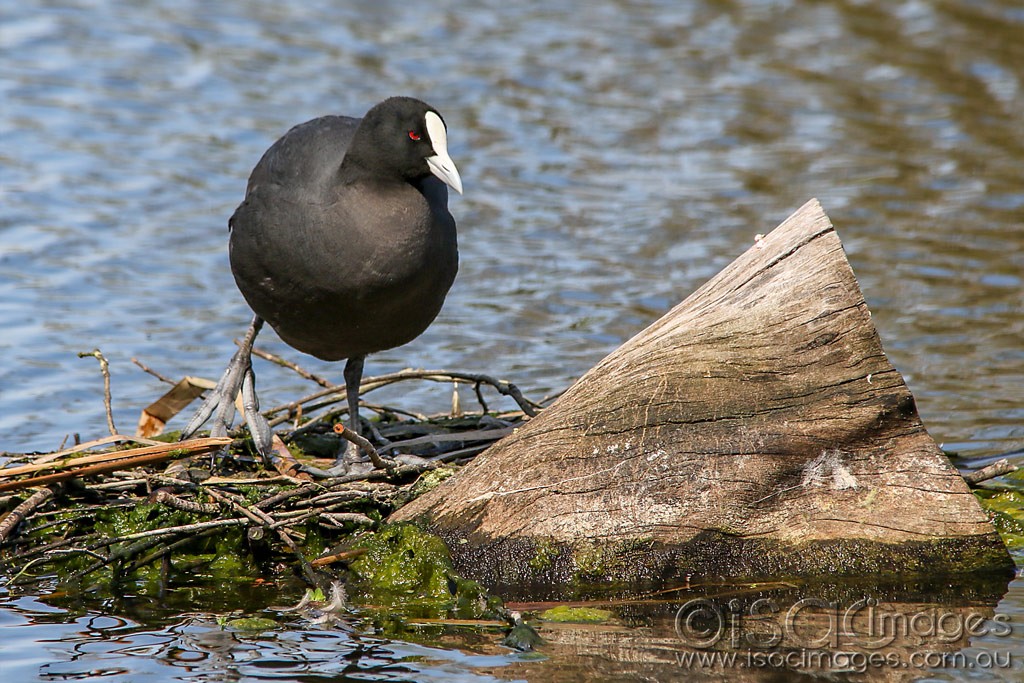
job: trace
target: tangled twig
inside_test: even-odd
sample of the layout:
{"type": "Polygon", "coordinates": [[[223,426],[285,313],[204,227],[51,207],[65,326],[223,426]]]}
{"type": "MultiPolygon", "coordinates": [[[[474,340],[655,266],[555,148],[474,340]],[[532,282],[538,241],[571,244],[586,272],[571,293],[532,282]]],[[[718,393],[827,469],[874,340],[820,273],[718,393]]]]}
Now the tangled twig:
{"type": "MultiPolygon", "coordinates": [[[[208,562],[210,538],[216,535],[218,545],[235,536],[222,532],[238,528],[247,542],[237,552],[269,553],[287,564],[293,563],[310,584],[324,580],[317,568],[356,558],[359,552],[339,551],[320,559],[303,555],[304,538],[311,532],[343,544],[353,530],[373,528],[405,499],[418,477],[450,461],[465,462],[537,411],[540,405],[525,398],[514,384],[485,374],[413,369],[365,379],[360,389],[364,393],[402,381],[416,380],[471,385],[483,412],[470,414],[461,406],[456,417],[428,418],[411,411],[364,403],[382,417],[366,425],[365,438],[333,424],[347,409],[334,407],[342,399],[341,388],[289,361],[259,350],[253,353],[288,368],[321,387],[315,394],[263,412],[275,423],[294,418],[297,427],[290,433],[269,434],[282,457],[301,443],[349,439],[373,456],[378,448],[394,455],[393,461],[375,459],[376,469],[363,470],[321,481],[300,481],[294,476],[269,476],[259,460],[248,457],[249,442],[222,437],[166,442],[117,434],[112,417],[109,364],[99,349],[79,355],[98,359],[104,379],[104,403],[110,436],[44,455],[24,455],[0,471],[0,490],[25,499],[0,521],[0,560],[14,584],[30,583],[57,573],[71,582],[108,567],[115,581],[157,561],[161,577],[167,577],[175,560],[189,567],[208,562]],[[223,454],[180,469],[181,480],[156,473],[153,465],[168,460],[183,462],[190,456],[224,450],[223,454]],[[486,385],[516,401],[521,410],[491,415],[482,389],[486,385]],[[112,533],[109,519],[118,518],[140,530],[112,533]]],[[[180,385],[133,358],[137,366],[167,384],[180,385]]],[[[297,452],[296,466],[314,468],[307,456],[297,452]]],[[[247,411],[259,411],[253,394],[248,396],[247,411]]]]}
{"type": "Polygon", "coordinates": [[[99,349],[97,348],[89,352],[78,352],[78,358],[90,357],[94,357],[99,360],[100,368],[104,383],[104,404],[107,424],[109,432],[113,436],[117,435],[118,433],[113,420],[112,410],[111,389],[111,382],[108,362],[99,349]]]}

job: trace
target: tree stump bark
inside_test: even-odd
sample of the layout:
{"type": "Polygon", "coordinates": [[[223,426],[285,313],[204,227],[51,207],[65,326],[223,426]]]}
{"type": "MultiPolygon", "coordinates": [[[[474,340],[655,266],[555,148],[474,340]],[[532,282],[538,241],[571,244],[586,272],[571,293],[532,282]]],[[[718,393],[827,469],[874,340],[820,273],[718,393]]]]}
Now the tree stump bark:
{"type": "Polygon", "coordinates": [[[675,308],[597,364],[548,409],[499,442],[437,488],[397,511],[391,521],[418,520],[447,540],[459,570],[490,583],[657,579],[707,575],[760,576],[876,573],[1011,571],[1007,550],[959,474],[923,428],[911,393],[885,354],[837,234],[816,199],[811,201],[675,308]]]}

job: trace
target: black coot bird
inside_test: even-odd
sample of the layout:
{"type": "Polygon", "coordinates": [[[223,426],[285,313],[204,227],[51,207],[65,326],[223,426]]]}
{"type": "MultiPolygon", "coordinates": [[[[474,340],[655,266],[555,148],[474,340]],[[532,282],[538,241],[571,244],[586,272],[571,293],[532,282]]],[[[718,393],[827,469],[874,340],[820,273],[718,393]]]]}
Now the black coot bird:
{"type": "MultiPolygon", "coordinates": [[[[362,119],[329,115],[295,126],[269,148],[251,173],[244,200],[229,220],[231,269],[238,287],[255,314],[253,324],[218,385],[183,432],[188,437],[216,411],[213,433],[226,433],[234,413],[233,401],[241,388],[247,421],[260,452],[270,454],[271,431],[258,411],[250,358],[252,342],[265,320],[295,349],[328,361],[347,359],[344,374],[352,430],[359,433],[358,395],[365,355],[405,344],[420,335],[436,317],[455,278],[458,265],[456,224],[447,207],[448,186],[462,194],[461,177],[447,150],[447,130],[441,115],[428,104],[410,97],[392,97],[373,107],[362,119]]],[[[330,474],[345,471],[341,462],[330,474]]]]}

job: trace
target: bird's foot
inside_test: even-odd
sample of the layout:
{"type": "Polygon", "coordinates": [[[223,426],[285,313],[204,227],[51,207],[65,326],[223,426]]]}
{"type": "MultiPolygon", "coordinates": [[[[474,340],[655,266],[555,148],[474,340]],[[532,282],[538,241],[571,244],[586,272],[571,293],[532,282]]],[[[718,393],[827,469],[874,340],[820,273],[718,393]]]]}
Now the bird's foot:
{"type": "Polygon", "coordinates": [[[333,466],[324,470],[310,465],[303,465],[302,470],[316,477],[325,479],[346,476],[358,476],[367,474],[376,470],[385,469],[390,471],[400,466],[409,466],[428,467],[433,463],[429,459],[410,454],[398,454],[392,457],[380,456],[384,467],[376,467],[371,459],[361,454],[360,449],[352,442],[348,442],[341,450],[338,458],[333,466]]]}
{"type": "Polygon", "coordinates": [[[255,379],[251,366],[244,374],[241,388],[244,416],[255,446],[257,450],[267,463],[271,463],[275,456],[272,443],[273,433],[269,423],[259,410],[259,404],[255,389],[255,379]]]}
{"type": "Polygon", "coordinates": [[[354,463],[341,461],[336,461],[335,465],[326,469],[321,469],[311,465],[306,464],[302,465],[301,470],[317,478],[326,479],[331,479],[350,475],[357,476],[367,474],[377,469],[369,462],[358,462],[354,463]]]}
{"type": "Polygon", "coordinates": [[[189,438],[213,415],[214,422],[210,431],[211,436],[227,436],[234,419],[236,398],[241,391],[243,414],[258,451],[264,458],[270,458],[273,452],[272,442],[273,434],[268,422],[259,411],[259,404],[255,389],[255,379],[251,364],[251,351],[255,338],[263,324],[263,320],[256,315],[238,349],[232,357],[218,384],[208,395],[199,409],[182,431],[181,440],[189,438]]]}
{"type": "Polygon", "coordinates": [[[303,470],[319,478],[333,478],[343,476],[356,476],[366,474],[375,470],[391,470],[398,465],[403,463],[397,459],[382,457],[369,441],[352,430],[339,424],[334,427],[336,433],[340,434],[346,440],[338,455],[334,465],[326,470],[307,465],[303,466],[303,470]]]}
{"type": "Polygon", "coordinates": [[[242,387],[246,374],[251,372],[249,353],[240,348],[232,358],[215,388],[210,391],[201,406],[181,432],[181,440],[188,439],[212,417],[214,421],[210,431],[211,436],[226,436],[231,427],[235,412],[235,399],[242,387]]]}

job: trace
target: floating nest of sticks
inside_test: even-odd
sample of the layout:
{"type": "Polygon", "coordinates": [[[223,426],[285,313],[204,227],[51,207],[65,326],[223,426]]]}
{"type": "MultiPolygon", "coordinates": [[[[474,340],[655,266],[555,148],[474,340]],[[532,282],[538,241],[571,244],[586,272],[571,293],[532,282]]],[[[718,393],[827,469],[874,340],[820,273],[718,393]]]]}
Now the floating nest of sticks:
{"type": "Polygon", "coordinates": [[[316,391],[296,401],[263,411],[276,433],[274,467],[265,466],[243,427],[224,438],[209,437],[178,441],[175,434],[161,434],[165,424],[213,383],[189,377],[173,382],[135,360],[141,368],[173,386],[166,394],[142,411],[136,435],[120,435],[111,418],[108,363],[98,350],[83,355],[97,357],[103,375],[109,436],[44,454],[0,454],[6,461],[0,471],[0,563],[10,586],[58,578],[63,582],[132,580],[144,575],[166,580],[181,571],[194,572],[220,563],[233,572],[294,573],[316,586],[329,586],[336,573],[328,571],[360,554],[355,541],[376,529],[393,510],[432,487],[538,411],[544,402],[529,401],[513,384],[484,374],[412,370],[363,379],[360,396],[396,382],[437,382],[454,385],[451,412],[429,417],[393,407],[363,403],[378,418],[364,422],[366,435],[382,455],[393,457],[387,469],[368,469],[329,479],[312,479],[299,465],[328,465],[344,444],[335,428],[347,415],[343,389],[281,358],[257,349],[253,353],[293,370],[320,387],[316,391]],[[491,410],[487,396],[495,394],[511,397],[519,409],[501,412],[491,410]],[[459,387],[470,387],[475,397],[473,410],[463,408],[459,387]]]}

